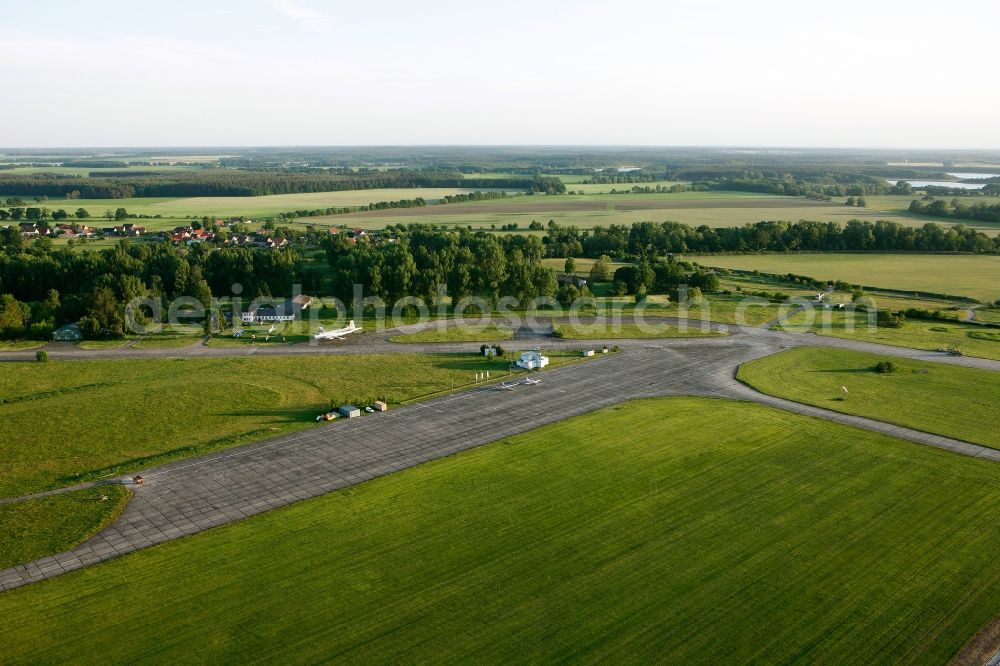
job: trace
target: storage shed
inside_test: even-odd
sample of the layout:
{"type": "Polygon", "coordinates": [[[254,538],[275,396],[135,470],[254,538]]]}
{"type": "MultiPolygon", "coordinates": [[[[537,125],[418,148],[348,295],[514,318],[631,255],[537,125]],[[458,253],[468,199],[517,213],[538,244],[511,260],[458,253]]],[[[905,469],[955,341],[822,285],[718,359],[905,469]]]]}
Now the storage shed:
{"type": "Polygon", "coordinates": [[[343,405],[337,410],[341,415],[346,418],[353,418],[361,416],[361,410],[357,407],[353,405],[343,405]]]}

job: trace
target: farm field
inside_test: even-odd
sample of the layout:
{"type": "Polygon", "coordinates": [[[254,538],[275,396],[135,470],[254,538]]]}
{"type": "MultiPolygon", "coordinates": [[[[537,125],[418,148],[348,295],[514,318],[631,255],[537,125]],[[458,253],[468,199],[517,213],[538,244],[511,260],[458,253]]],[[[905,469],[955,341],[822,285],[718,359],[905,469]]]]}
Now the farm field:
{"type": "MultiPolygon", "coordinates": [[[[322,226],[345,225],[380,230],[387,225],[417,223],[490,229],[516,223],[523,234],[532,221],[547,222],[553,220],[563,226],[586,228],[647,221],[675,221],[694,226],[706,225],[712,227],[738,226],[763,220],[818,220],[844,223],[852,219],[872,221],[886,219],[910,226],[921,226],[931,220],[947,226],[951,221],[911,215],[905,209],[911,197],[899,208],[900,201],[885,209],[853,207],[798,198],[738,192],[695,192],[652,194],[607,194],[612,185],[578,185],[590,194],[548,196],[540,195],[408,209],[389,209],[341,215],[298,218],[291,226],[322,226]]],[[[434,201],[447,194],[469,193],[472,189],[440,188],[397,188],[289,194],[249,197],[212,197],[49,200],[45,205],[50,208],[64,208],[70,212],[81,206],[91,212],[90,225],[99,226],[105,223],[104,213],[122,206],[130,213],[161,217],[131,221],[153,231],[169,229],[191,218],[207,216],[261,218],[296,210],[358,205],[419,197],[434,201]]],[[[1000,226],[966,221],[967,225],[991,233],[1000,232],[1000,226]]]]}
{"type": "Polygon", "coordinates": [[[131,492],[123,485],[102,486],[8,504],[0,504],[0,569],[71,549],[101,529],[121,512],[129,498],[131,492]]]}
{"type": "Polygon", "coordinates": [[[384,395],[391,401],[406,400],[472,382],[475,372],[491,367],[488,360],[471,355],[405,355],[381,356],[166,359],[5,363],[0,378],[0,472],[0,497],[12,497],[117,474],[171,460],[313,426],[315,414],[348,400],[371,401],[384,395]]]}
{"type": "MultiPolygon", "coordinates": [[[[189,217],[216,216],[222,217],[243,216],[250,218],[272,216],[282,212],[304,209],[366,205],[370,203],[422,197],[428,200],[435,200],[449,194],[471,193],[476,190],[457,188],[401,188],[397,189],[374,189],[286,194],[249,197],[224,196],[220,197],[91,199],[49,199],[44,206],[52,209],[63,208],[71,212],[81,207],[87,209],[91,216],[90,224],[100,226],[107,221],[102,217],[105,211],[123,207],[130,213],[144,215],[157,215],[174,220],[189,217]]],[[[151,229],[156,229],[157,219],[127,220],[151,229]]],[[[302,218],[303,223],[316,218],[302,218]]],[[[332,216],[337,219],[345,216],[332,216]]]]}
{"type": "Polygon", "coordinates": [[[808,276],[821,280],[842,280],[849,283],[891,289],[920,291],[989,300],[1000,300],[1000,256],[881,254],[811,254],[691,256],[695,261],[708,266],[746,270],[754,270],[782,275],[789,273],[808,276]]]}
{"type": "Polygon", "coordinates": [[[861,312],[852,313],[826,310],[797,313],[780,323],[780,329],[791,333],[810,333],[896,346],[932,351],[942,348],[958,349],[971,356],[1000,360],[1000,331],[972,324],[914,320],[908,320],[899,328],[875,325],[869,321],[869,314],[861,312]]]}
{"type": "MultiPolygon", "coordinates": [[[[603,184],[599,183],[595,184],[586,183],[571,183],[566,182],[568,190],[583,194],[606,194],[610,193],[612,189],[619,191],[629,191],[633,186],[654,188],[658,186],[668,188],[680,184],[685,184],[685,181],[667,181],[666,180],[643,183],[609,183],[603,184]]],[[[676,196],[683,193],[677,193],[676,196]]]]}
{"type": "Polygon", "coordinates": [[[738,371],[737,378],[764,393],[828,409],[871,418],[1000,449],[1000,430],[997,426],[995,396],[1000,395],[1000,373],[943,364],[891,358],[899,370],[885,374],[874,372],[874,365],[884,357],[854,351],[824,348],[795,348],[745,364],[738,371]],[[849,395],[842,396],[841,386],[849,388],[849,395]]]}
{"type": "Polygon", "coordinates": [[[92,173],[120,173],[128,171],[138,174],[157,172],[162,173],[196,170],[201,167],[184,165],[162,165],[160,166],[131,166],[126,168],[118,167],[29,166],[18,166],[8,169],[0,169],[0,175],[9,174],[25,174],[48,173],[81,177],[87,177],[92,173]]]}
{"type": "Polygon", "coordinates": [[[667,661],[676,663],[945,662],[993,615],[1000,601],[993,556],[1000,539],[1000,471],[995,464],[747,403],[673,397],[632,403],[574,419],[0,595],[0,628],[10,661],[126,661],[138,654],[155,661],[181,661],[197,644],[199,659],[218,663],[257,660],[372,662],[475,661],[667,661]],[[80,612],[83,599],[128,612],[80,612]]]}
{"type": "Polygon", "coordinates": [[[525,231],[532,220],[546,224],[550,219],[561,225],[587,228],[645,221],[676,221],[695,226],[704,224],[713,227],[742,225],[763,220],[797,220],[801,219],[845,221],[852,219],[896,219],[902,223],[904,219],[894,214],[875,214],[869,210],[791,197],[785,197],[736,192],[687,192],[672,194],[611,194],[536,196],[500,201],[486,201],[416,209],[372,211],[334,217],[350,220],[350,224],[368,228],[380,228],[389,223],[417,223],[464,226],[470,225],[475,229],[517,223],[520,231],[525,231]]]}

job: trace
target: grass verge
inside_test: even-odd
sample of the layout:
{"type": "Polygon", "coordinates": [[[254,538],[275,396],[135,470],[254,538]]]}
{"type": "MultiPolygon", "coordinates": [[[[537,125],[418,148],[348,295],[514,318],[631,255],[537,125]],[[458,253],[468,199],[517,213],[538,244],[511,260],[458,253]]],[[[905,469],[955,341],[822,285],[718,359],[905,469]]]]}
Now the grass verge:
{"type": "Polygon", "coordinates": [[[131,494],[124,485],[111,484],[7,504],[0,504],[0,569],[71,549],[97,532],[116,518],[124,508],[131,494]]]}
{"type": "Polygon", "coordinates": [[[388,338],[389,342],[400,343],[433,343],[466,342],[496,342],[511,339],[514,331],[509,327],[490,324],[483,326],[458,326],[452,325],[445,328],[432,328],[417,332],[394,335],[388,338]]]}
{"type": "Polygon", "coordinates": [[[792,349],[745,364],[738,371],[737,378],[763,393],[849,414],[867,417],[1000,449],[1000,430],[997,426],[995,396],[1000,395],[1000,373],[951,365],[894,358],[889,359],[897,370],[889,373],[875,372],[874,365],[887,358],[871,354],[845,350],[806,347],[792,349]],[[841,387],[847,387],[849,392],[844,396],[841,387]]]}

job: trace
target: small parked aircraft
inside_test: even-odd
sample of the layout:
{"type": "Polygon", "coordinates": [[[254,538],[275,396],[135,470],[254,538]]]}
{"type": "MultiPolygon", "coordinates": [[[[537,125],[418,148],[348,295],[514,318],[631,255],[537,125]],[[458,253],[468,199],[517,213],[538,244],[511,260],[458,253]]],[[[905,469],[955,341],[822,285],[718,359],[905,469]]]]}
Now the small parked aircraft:
{"type": "Polygon", "coordinates": [[[527,377],[529,378],[525,378],[523,383],[527,385],[535,385],[540,383],[540,380],[527,377]]]}
{"type": "Polygon", "coordinates": [[[505,382],[501,382],[496,388],[499,390],[504,390],[511,391],[517,386],[513,384],[509,384],[505,382]]]}
{"type": "Polygon", "coordinates": [[[331,339],[343,340],[346,335],[356,332],[360,332],[362,329],[356,326],[354,320],[351,320],[347,327],[327,331],[320,327],[319,332],[313,336],[313,340],[333,340],[331,339]]]}

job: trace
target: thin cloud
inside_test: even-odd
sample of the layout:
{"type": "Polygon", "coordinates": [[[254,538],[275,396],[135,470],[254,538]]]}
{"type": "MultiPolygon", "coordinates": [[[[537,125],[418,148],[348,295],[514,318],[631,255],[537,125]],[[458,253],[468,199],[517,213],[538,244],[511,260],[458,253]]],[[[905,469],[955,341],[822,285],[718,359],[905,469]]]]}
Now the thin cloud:
{"type": "Polygon", "coordinates": [[[304,7],[293,0],[272,0],[272,4],[277,11],[288,17],[299,21],[301,27],[306,30],[317,31],[324,31],[330,29],[330,18],[321,12],[308,7],[304,7]]]}

